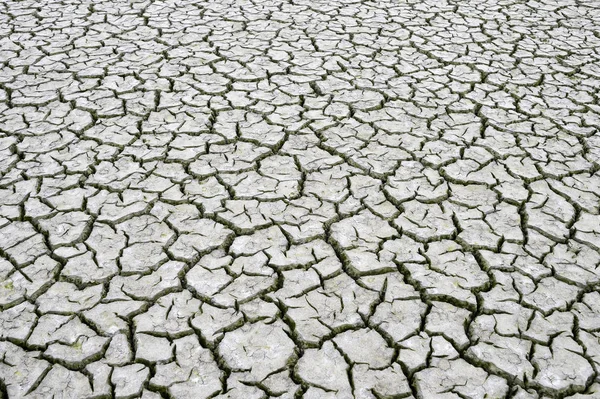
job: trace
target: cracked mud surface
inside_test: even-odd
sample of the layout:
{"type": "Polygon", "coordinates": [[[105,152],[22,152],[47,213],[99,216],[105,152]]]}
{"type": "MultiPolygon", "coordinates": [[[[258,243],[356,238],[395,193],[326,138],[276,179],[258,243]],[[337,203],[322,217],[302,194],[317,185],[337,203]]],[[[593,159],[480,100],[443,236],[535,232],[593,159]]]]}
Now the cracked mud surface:
{"type": "Polygon", "coordinates": [[[442,398],[598,398],[600,394],[600,5],[597,1],[448,0],[340,1],[331,0],[4,1],[0,2],[0,398],[442,398]]]}

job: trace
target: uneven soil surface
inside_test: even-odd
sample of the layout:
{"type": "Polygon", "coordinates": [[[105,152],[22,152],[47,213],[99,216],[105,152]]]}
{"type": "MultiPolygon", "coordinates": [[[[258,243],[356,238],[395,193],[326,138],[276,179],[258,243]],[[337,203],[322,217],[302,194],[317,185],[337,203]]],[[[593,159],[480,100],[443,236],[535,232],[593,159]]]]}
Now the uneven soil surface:
{"type": "Polygon", "coordinates": [[[389,399],[600,398],[600,3],[596,0],[146,0],[138,1],[46,0],[0,0],[0,398],[236,398],[389,399]]]}

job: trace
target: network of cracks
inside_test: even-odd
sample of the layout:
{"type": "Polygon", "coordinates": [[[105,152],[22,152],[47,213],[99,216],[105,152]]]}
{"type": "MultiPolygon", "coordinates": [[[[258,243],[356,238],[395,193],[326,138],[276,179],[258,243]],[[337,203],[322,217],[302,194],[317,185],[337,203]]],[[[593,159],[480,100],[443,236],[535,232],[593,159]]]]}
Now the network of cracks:
{"type": "Polygon", "coordinates": [[[46,0],[0,1],[0,398],[290,398],[389,399],[600,398],[600,2],[593,0],[46,0]]]}

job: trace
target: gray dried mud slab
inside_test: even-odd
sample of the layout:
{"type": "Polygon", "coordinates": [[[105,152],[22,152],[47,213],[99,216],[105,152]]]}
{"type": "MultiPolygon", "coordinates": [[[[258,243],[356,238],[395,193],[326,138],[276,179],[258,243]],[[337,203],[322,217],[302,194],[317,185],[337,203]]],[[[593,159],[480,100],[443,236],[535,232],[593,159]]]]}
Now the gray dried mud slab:
{"type": "Polygon", "coordinates": [[[0,398],[107,398],[456,399],[591,399],[600,397],[600,6],[593,0],[458,0],[418,1],[207,0],[65,1],[7,0],[0,2],[0,398]]]}

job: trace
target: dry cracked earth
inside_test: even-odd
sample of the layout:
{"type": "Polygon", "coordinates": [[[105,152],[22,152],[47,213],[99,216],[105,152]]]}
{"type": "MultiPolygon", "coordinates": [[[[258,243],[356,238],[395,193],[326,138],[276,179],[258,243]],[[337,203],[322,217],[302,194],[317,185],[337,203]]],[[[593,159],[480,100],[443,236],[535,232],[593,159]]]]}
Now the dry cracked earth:
{"type": "Polygon", "coordinates": [[[259,0],[25,1],[0,0],[0,398],[356,398],[525,399],[600,398],[600,2],[579,0],[259,0]]]}

